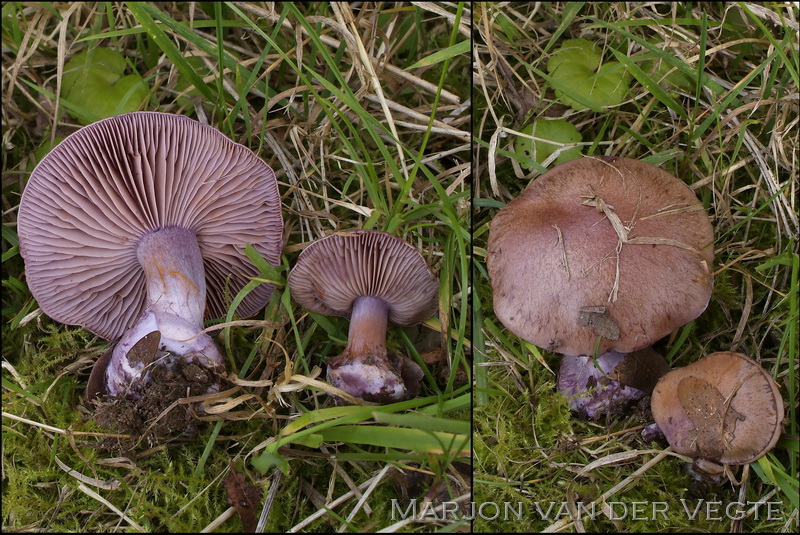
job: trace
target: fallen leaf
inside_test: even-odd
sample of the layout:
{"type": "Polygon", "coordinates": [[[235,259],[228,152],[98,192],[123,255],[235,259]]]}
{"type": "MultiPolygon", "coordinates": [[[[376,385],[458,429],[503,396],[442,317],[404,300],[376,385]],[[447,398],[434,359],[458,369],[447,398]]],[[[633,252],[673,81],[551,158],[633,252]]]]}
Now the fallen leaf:
{"type": "Polygon", "coordinates": [[[241,519],[243,532],[255,532],[257,524],[256,508],[260,503],[264,494],[260,487],[247,483],[243,474],[235,471],[235,465],[232,461],[230,474],[223,481],[223,486],[226,492],[227,502],[229,505],[235,508],[241,519]]]}

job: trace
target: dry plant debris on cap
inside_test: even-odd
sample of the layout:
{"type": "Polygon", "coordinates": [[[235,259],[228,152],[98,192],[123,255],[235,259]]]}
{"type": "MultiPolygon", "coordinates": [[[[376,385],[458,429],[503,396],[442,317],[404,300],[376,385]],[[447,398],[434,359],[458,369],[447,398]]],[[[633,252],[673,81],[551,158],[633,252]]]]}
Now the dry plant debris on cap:
{"type": "MultiPolygon", "coordinates": [[[[734,351],[752,356],[776,380],[787,409],[784,431],[790,436],[797,434],[797,307],[798,219],[795,170],[798,79],[791,65],[798,45],[796,6],[697,6],[692,4],[566,3],[478,3],[474,9],[473,75],[475,104],[474,221],[476,323],[475,500],[508,501],[534,511],[521,521],[477,520],[475,530],[557,531],[562,529],[641,532],[668,529],[790,531],[797,514],[796,457],[780,439],[773,451],[752,465],[743,486],[704,487],[681,469],[686,460],[663,443],[643,440],[641,430],[652,421],[648,403],[635,407],[634,413],[589,422],[573,418],[567,400],[555,393],[555,371],[559,356],[539,348],[506,330],[495,314],[488,270],[489,230],[498,213],[565,154],[621,157],[647,161],[680,179],[694,192],[711,219],[714,233],[713,289],[705,312],[655,345],[673,367],[685,366],[714,351],[734,351]],[[584,39],[596,45],[603,64],[617,62],[627,69],[629,88],[622,102],[598,111],[578,111],[557,96],[546,67],[551,56],[570,39],[584,39]],[[743,519],[715,521],[700,515],[691,521],[681,508],[679,497],[780,503],[779,521],[755,518],[755,507],[745,508],[743,519]],[[669,502],[668,518],[611,520],[606,502],[669,502]],[[532,121],[565,121],[575,127],[580,142],[525,137],[532,121]],[[534,503],[552,503],[570,508],[594,504],[600,513],[597,519],[545,518],[535,513],[534,503]],[[556,148],[540,164],[524,153],[534,141],[556,148]]],[[[558,252],[559,232],[551,227],[550,246],[558,252]]],[[[564,273],[561,256],[550,260],[564,273]]]]}
{"type": "MultiPolygon", "coordinates": [[[[119,528],[150,531],[237,530],[239,521],[227,504],[222,481],[233,468],[265,491],[266,498],[254,508],[268,530],[375,529],[392,524],[386,502],[396,494],[391,481],[416,469],[447,483],[463,479],[444,454],[414,451],[425,444],[403,438],[392,451],[355,441],[360,428],[416,436],[425,432],[389,418],[436,402],[424,397],[387,410],[386,423],[374,421],[372,407],[345,426],[336,419],[302,425],[306,414],[330,418],[323,361],[343,348],[347,321],[311,319],[290,297],[286,284],[287,269],[309,243],[339,229],[380,228],[411,242],[436,273],[444,269],[454,276],[443,283],[443,316],[421,329],[395,332],[390,343],[406,348],[423,339],[459,364],[466,363],[466,288],[470,168],[469,55],[459,43],[469,38],[469,5],[373,3],[180,4],[11,4],[4,11],[3,125],[7,151],[3,169],[4,365],[4,528],[103,531],[119,528]],[[31,170],[53,146],[77,130],[91,113],[106,113],[108,103],[86,96],[100,84],[96,77],[76,90],[67,66],[96,74],[120,76],[148,86],[147,99],[136,109],[185,116],[215,128],[233,142],[246,146],[275,171],[285,226],[280,239],[286,245],[274,268],[265,254],[249,250],[248,260],[260,269],[246,284],[243,306],[271,284],[276,287],[267,304],[247,313],[229,306],[238,295],[231,281],[223,310],[213,310],[215,323],[202,325],[224,357],[228,373],[222,391],[206,396],[199,437],[151,445],[145,438],[100,430],[81,411],[80,395],[94,362],[105,352],[108,343],[85,329],[53,322],[38,308],[28,288],[16,240],[18,204],[31,170]],[[278,479],[275,467],[262,474],[251,463],[280,438],[273,458],[290,473],[278,479]],[[135,444],[119,453],[93,447],[135,444]],[[67,468],[50,466],[54,454],[67,468]],[[292,435],[278,434],[296,422],[292,435]]],[[[465,407],[466,391],[426,376],[424,394],[441,392],[448,407],[465,407]]],[[[464,410],[429,419],[432,426],[464,419],[464,410]]],[[[450,486],[457,495],[468,495],[468,486],[450,486]]],[[[138,87],[124,105],[139,103],[138,87]]],[[[134,110],[112,105],[114,115],[134,110]]],[[[149,352],[149,338],[136,351],[149,352]]]]}

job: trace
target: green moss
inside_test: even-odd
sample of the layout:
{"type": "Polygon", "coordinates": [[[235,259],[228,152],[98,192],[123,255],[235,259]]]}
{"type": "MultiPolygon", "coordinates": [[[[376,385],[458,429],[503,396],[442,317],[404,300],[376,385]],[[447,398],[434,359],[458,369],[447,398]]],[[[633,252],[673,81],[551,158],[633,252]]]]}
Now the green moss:
{"type": "MultiPolygon", "coordinates": [[[[565,400],[555,392],[551,374],[537,363],[531,363],[529,370],[520,372],[532,386],[535,396],[524,391],[515,396],[504,394],[490,395],[489,402],[474,409],[474,450],[475,474],[474,499],[479,512],[482,503],[487,517],[477,516],[474,525],[475,532],[538,532],[569,516],[568,496],[581,506],[585,529],[589,532],[612,532],[622,530],[633,533],[692,530],[703,532],[720,532],[730,530],[730,520],[725,517],[725,506],[738,500],[738,489],[734,491],[730,485],[702,487],[687,473],[683,461],[668,455],[608,499],[618,523],[609,520],[598,503],[593,510],[589,504],[630,476],[665,447],[661,443],[646,444],[641,436],[641,426],[651,422],[637,414],[595,422],[580,421],[572,417],[565,400]],[[622,459],[580,474],[590,462],[622,454],[622,459]],[[506,504],[512,511],[522,510],[522,519],[511,513],[504,515],[506,504]],[[580,439],[608,435],[580,446],[580,439]],[[597,513],[593,519],[586,516],[587,511],[597,513]],[[499,504],[500,517],[491,518],[497,510],[499,504]]],[[[788,519],[791,507],[787,500],[778,495],[772,498],[778,519],[767,520],[765,507],[759,519],[749,518],[744,521],[744,531],[774,530],[788,519]]],[[[517,387],[510,374],[492,372],[489,385],[496,390],[514,392],[517,387]]],[[[757,501],[768,492],[751,471],[746,500],[757,501]]]]}

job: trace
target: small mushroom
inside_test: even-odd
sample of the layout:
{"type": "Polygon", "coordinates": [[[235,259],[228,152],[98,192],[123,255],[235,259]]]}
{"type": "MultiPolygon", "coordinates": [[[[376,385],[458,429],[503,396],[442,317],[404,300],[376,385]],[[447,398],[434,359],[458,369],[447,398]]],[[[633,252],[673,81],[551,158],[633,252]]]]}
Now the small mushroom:
{"type": "Polygon", "coordinates": [[[780,437],[784,410],[781,396],[777,385],[770,375],[756,362],[744,355],[732,352],[715,352],[689,365],[672,371],[661,378],[654,389],[651,401],[653,417],[675,452],[698,459],[703,464],[741,465],[753,462],[773,448],[780,437]]]}
{"type": "Polygon", "coordinates": [[[421,254],[404,240],[384,232],[372,230],[349,230],[329,235],[309,245],[300,255],[288,278],[289,287],[295,300],[306,309],[319,314],[342,316],[350,319],[348,342],[344,352],[329,361],[327,376],[330,383],[357,398],[372,402],[385,403],[413,398],[418,393],[423,373],[420,367],[406,356],[387,353],[386,338],[388,324],[407,326],[422,322],[435,314],[438,306],[438,280],[429,270],[421,254]]]}
{"type": "Polygon", "coordinates": [[[712,290],[713,234],[711,224],[700,201],[684,182],[652,165],[623,157],[586,157],[559,165],[532,182],[525,191],[497,214],[490,227],[487,264],[493,290],[493,305],[498,318],[512,333],[540,347],[566,355],[588,355],[612,350],[627,354],[646,347],[698,316],[707,306],[712,290]]]}
{"type": "Polygon", "coordinates": [[[632,403],[641,399],[650,394],[659,378],[669,371],[669,365],[659,353],[649,347],[632,353],[625,354],[613,351],[600,355],[597,359],[598,369],[592,357],[586,356],[564,356],[559,367],[557,386],[559,392],[569,399],[570,408],[580,416],[590,419],[596,419],[604,415],[621,412],[632,403]]]}
{"type": "MultiPolygon", "coordinates": [[[[242,251],[250,243],[271,265],[278,265],[283,244],[281,205],[275,177],[271,168],[246,147],[233,142],[213,128],[186,117],[155,112],[136,112],[109,118],[84,127],[67,138],[37,165],[21,197],[18,219],[18,230],[28,285],[45,314],[62,323],[81,326],[106,339],[119,342],[98,361],[89,382],[87,394],[137,398],[156,375],[157,363],[172,375],[178,365],[187,379],[207,377],[201,368],[217,372],[224,369],[224,359],[210,337],[202,332],[204,319],[223,316],[232,298],[259,272],[242,251]]],[[[263,284],[249,293],[236,310],[240,316],[252,315],[267,303],[274,287],[263,284]]],[[[219,388],[215,379],[208,390],[219,388]]]]}

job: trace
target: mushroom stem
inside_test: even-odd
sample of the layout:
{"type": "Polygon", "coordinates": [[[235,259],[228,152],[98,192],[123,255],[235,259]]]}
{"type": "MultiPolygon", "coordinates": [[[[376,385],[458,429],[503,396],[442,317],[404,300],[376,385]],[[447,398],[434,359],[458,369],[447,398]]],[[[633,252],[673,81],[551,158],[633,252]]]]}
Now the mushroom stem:
{"type": "Polygon", "coordinates": [[[612,351],[598,356],[596,361],[590,356],[564,356],[560,364],[557,381],[558,391],[568,399],[570,408],[583,418],[595,419],[608,414],[621,413],[628,405],[644,396],[646,392],[624,385],[610,374],[629,354],[612,351]]]}
{"type": "Polygon", "coordinates": [[[388,324],[389,308],[384,300],[376,297],[362,296],[354,300],[351,316],[351,320],[348,337],[348,343],[344,353],[355,355],[365,355],[365,354],[386,356],[386,337],[388,324]]]}
{"type": "MultiPolygon", "coordinates": [[[[194,364],[210,369],[224,368],[224,359],[211,338],[202,331],[205,307],[206,289],[203,261],[195,233],[189,229],[177,227],[166,227],[143,236],[137,246],[137,257],[145,273],[147,284],[146,310],[129,330],[125,332],[113,350],[106,373],[106,392],[112,396],[137,396],[150,383],[152,366],[164,366],[172,370],[178,361],[194,364]],[[154,331],[159,331],[160,340],[155,354],[143,356],[135,348],[140,340],[154,331]]],[[[208,391],[217,390],[218,382],[214,381],[208,391]]]]}
{"type": "Polygon", "coordinates": [[[419,389],[419,383],[423,376],[423,372],[416,363],[402,355],[387,356],[386,335],[390,310],[388,305],[383,299],[369,296],[360,296],[354,302],[352,308],[348,344],[343,353],[330,361],[328,367],[328,380],[335,386],[358,398],[383,403],[403,400],[416,395],[419,389]]]}
{"type": "Polygon", "coordinates": [[[560,364],[557,383],[559,392],[569,399],[570,408],[579,415],[591,419],[595,419],[608,414],[620,413],[633,402],[638,400],[651,393],[658,379],[670,370],[669,365],[663,357],[652,348],[648,347],[631,353],[621,353],[613,350],[597,357],[596,361],[590,356],[564,356],[560,364]]]}
{"type": "Polygon", "coordinates": [[[206,289],[203,261],[195,233],[189,229],[177,227],[168,227],[148,234],[142,237],[137,247],[137,257],[144,271],[147,282],[147,307],[160,312],[181,317],[194,325],[201,326],[205,309],[206,289]]]}

